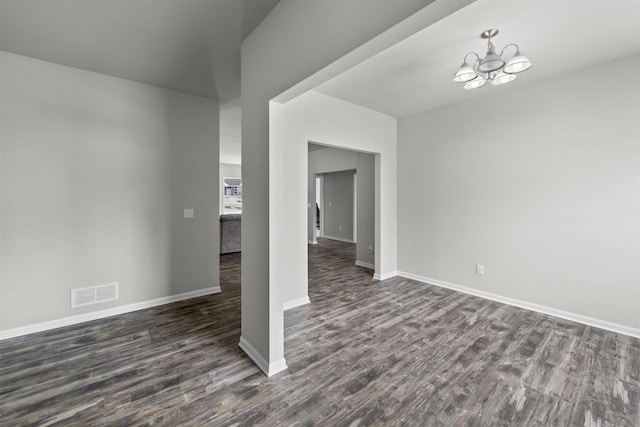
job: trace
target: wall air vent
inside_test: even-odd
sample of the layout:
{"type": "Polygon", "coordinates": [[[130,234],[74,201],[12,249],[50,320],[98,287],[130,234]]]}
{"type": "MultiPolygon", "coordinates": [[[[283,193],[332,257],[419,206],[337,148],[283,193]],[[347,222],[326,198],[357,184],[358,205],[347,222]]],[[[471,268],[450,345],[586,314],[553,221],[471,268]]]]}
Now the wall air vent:
{"type": "Polygon", "coordinates": [[[119,285],[117,282],[108,284],[85,288],[71,289],[71,307],[74,308],[118,299],[119,295],[119,285]]]}

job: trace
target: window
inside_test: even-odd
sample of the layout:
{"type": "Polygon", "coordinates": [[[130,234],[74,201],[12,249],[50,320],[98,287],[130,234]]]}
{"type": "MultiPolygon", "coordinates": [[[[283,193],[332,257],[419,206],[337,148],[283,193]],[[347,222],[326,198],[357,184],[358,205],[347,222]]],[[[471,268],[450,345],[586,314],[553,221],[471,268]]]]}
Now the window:
{"type": "Polygon", "coordinates": [[[238,177],[223,177],[223,214],[238,213],[242,213],[242,178],[238,177]]]}

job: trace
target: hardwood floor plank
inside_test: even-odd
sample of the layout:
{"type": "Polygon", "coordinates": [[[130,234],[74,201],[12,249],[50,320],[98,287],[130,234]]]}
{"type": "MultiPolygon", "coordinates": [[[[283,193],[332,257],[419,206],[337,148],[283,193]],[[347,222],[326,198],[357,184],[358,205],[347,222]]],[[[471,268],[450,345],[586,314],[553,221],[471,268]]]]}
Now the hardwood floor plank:
{"type": "Polygon", "coordinates": [[[33,425],[95,426],[205,425],[228,426],[246,425],[429,426],[640,426],[640,340],[399,277],[380,282],[371,280],[371,271],[354,265],[355,253],[353,244],[320,239],[318,245],[309,246],[309,295],[312,303],[285,312],[285,352],[289,370],[268,379],[238,347],[240,332],[240,253],[221,256],[221,293],[0,342],[0,426],[33,425]]]}

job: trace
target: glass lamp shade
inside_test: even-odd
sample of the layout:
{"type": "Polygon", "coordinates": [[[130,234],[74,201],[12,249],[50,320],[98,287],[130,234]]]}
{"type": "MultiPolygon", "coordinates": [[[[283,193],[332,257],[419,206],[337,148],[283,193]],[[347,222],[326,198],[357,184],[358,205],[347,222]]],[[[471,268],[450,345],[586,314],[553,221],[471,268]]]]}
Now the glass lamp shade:
{"type": "Polygon", "coordinates": [[[498,70],[504,66],[505,62],[503,58],[499,55],[492,51],[489,51],[486,56],[481,62],[478,67],[478,71],[486,73],[498,70]]]}
{"type": "Polygon", "coordinates": [[[475,79],[468,82],[463,86],[463,90],[467,90],[479,88],[485,85],[486,84],[486,80],[483,76],[479,75],[475,78],[475,79]]]}
{"type": "Polygon", "coordinates": [[[467,82],[476,78],[477,74],[474,69],[465,62],[456,73],[452,81],[462,83],[467,82]]]}
{"type": "Polygon", "coordinates": [[[505,84],[510,82],[516,79],[517,75],[505,73],[501,70],[495,76],[491,82],[492,86],[497,86],[505,84]]]}
{"type": "Polygon", "coordinates": [[[522,53],[518,51],[514,57],[510,59],[504,68],[503,71],[508,74],[512,74],[521,72],[526,70],[530,68],[532,64],[527,57],[525,57],[522,53]]]}

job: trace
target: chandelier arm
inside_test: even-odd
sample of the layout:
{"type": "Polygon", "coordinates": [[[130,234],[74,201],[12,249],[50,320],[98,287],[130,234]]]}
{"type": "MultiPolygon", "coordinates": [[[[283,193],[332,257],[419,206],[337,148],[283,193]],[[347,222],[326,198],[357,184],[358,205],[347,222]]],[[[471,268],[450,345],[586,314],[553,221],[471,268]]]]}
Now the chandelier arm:
{"type": "Polygon", "coordinates": [[[479,74],[486,74],[486,73],[479,71],[478,68],[480,64],[482,61],[482,59],[478,57],[476,60],[475,62],[474,60],[473,69],[479,74]]]}
{"type": "Polygon", "coordinates": [[[511,46],[515,46],[516,48],[516,52],[518,52],[520,51],[519,46],[515,43],[511,43],[507,45],[501,50],[500,56],[502,57],[506,49],[511,46]]]}
{"type": "Polygon", "coordinates": [[[463,60],[464,63],[468,62],[467,61],[467,57],[470,55],[475,55],[477,59],[475,62],[474,60],[474,64],[479,60],[481,60],[480,56],[476,53],[474,52],[470,52],[466,54],[463,60]]]}

